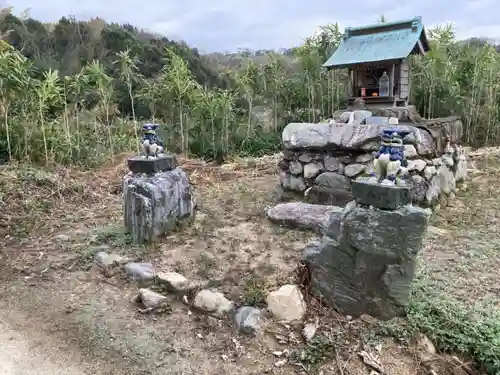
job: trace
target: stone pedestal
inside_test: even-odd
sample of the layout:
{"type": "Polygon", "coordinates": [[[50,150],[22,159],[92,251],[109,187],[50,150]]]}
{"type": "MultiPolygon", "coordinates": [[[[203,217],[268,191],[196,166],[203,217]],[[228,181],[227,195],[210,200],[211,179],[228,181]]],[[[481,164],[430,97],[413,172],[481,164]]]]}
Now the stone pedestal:
{"type": "Polygon", "coordinates": [[[325,236],[319,241],[312,242],[304,249],[304,259],[311,273],[311,290],[314,295],[321,297],[325,303],[345,314],[357,317],[365,313],[383,320],[404,315],[408,305],[418,254],[422,247],[423,238],[426,231],[431,213],[430,210],[407,205],[394,210],[381,209],[359,205],[354,201],[348,204],[341,213],[330,216],[325,236]]]}
{"type": "Polygon", "coordinates": [[[175,155],[172,159],[165,158],[149,161],[132,161],[132,165],[135,171],[139,170],[142,172],[136,173],[131,172],[124,177],[123,183],[124,205],[124,222],[127,233],[131,233],[134,243],[138,244],[152,242],[158,237],[165,236],[176,228],[179,222],[188,219],[194,219],[196,203],[188,177],[184,171],[178,167],[168,170],[159,171],[155,168],[161,167],[165,168],[166,163],[176,161],[175,155]],[[155,174],[145,174],[146,170],[155,170],[155,174]]]}
{"type": "Polygon", "coordinates": [[[411,185],[397,186],[384,185],[364,179],[359,179],[352,181],[351,187],[353,196],[356,202],[363,205],[372,206],[376,208],[387,210],[395,210],[406,205],[408,205],[412,203],[411,185]]]}
{"type": "Polygon", "coordinates": [[[166,154],[153,158],[147,158],[141,155],[135,156],[128,159],[128,166],[129,170],[133,173],[139,173],[152,174],[165,171],[169,171],[175,169],[178,165],[177,157],[173,154],[166,154]]]}

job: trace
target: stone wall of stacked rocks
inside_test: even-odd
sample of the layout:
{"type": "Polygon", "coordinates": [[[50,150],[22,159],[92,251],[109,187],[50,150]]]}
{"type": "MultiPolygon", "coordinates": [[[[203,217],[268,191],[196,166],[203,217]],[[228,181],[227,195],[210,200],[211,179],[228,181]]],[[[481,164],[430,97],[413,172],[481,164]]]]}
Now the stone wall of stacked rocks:
{"type": "MultiPolygon", "coordinates": [[[[388,125],[360,124],[345,124],[331,119],[328,123],[311,124],[291,123],[283,130],[283,156],[279,163],[279,175],[280,183],[284,190],[300,193],[310,203],[326,204],[342,206],[353,199],[350,190],[350,182],[359,176],[368,175],[373,161],[374,153],[379,149],[379,138],[381,130],[388,125]]],[[[378,116],[391,116],[400,118],[398,127],[413,132],[415,136],[405,145],[405,156],[408,160],[408,168],[409,174],[406,178],[412,183],[414,204],[431,205],[442,195],[452,195],[456,188],[456,184],[466,178],[467,158],[460,144],[462,133],[462,123],[458,117],[452,117],[429,120],[420,119],[413,107],[404,107],[379,110],[378,116]]]]}

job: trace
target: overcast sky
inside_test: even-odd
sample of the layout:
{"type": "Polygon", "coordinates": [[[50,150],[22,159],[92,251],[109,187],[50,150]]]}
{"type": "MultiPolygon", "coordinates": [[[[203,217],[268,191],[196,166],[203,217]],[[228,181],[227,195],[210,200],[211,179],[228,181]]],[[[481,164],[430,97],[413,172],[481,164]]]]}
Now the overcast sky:
{"type": "Polygon", "coordinates": [[[203,51],[232,51],[239,48],[262,49],[285,48],[300,44],[303,39],[311,34],[321,25],[338,22],[342,29],[347,26],[358,26],[376,22],[382,12],[390,22],[422,15],[424,25],[428,28],[436,24],[455,23],[458,37],[463,38],[474,36],[500,39],[500,27],[496,10],[500,9],[500,0],[390,0],[386,1],[358,0],[339,1],[325,0],[145,0],[139,1],[121,0],[0,0],[1,6],[12,5],[16,14],[28,9],[31,17],[44,21],[56,21],[62,16],[73,15],[80,19],[86,19],[97,16],[108,21],[126,23],[160,33],[172,39],[181,39],[203,51]]]}

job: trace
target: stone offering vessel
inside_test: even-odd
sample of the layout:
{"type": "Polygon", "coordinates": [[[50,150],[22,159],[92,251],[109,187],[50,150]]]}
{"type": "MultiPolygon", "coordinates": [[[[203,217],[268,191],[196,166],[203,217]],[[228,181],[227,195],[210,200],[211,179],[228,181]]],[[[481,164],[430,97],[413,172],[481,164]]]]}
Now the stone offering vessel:
{"type": "Polygon", "coordinates": [[[146,158],[155,158],[164,153],[164,149],[165,147],[163,142],[160,138],[156,133],[156,131],[160,125],[147,123],[143,125],[143,135],[142,140],[143,144],[144,156],[146,158]]]}

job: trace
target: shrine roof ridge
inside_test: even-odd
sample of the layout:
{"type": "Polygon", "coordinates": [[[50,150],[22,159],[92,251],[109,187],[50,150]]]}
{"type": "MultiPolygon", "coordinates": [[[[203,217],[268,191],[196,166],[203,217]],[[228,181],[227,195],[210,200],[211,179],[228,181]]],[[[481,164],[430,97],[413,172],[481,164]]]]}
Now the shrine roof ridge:
{"type": "Polygon", "coordinates": [[[331,68],[343,68],[358,64],[403,59],[414,53],[419,53],[423,54],[429,50],[429,44],[425,32],[421,17],[414,17],[413,19],[387,23],[382,23],[360,27],[350,27],[345,29],[345,33],[339,46],[329,59],[322,66],[330,69],[331,68]]]}

